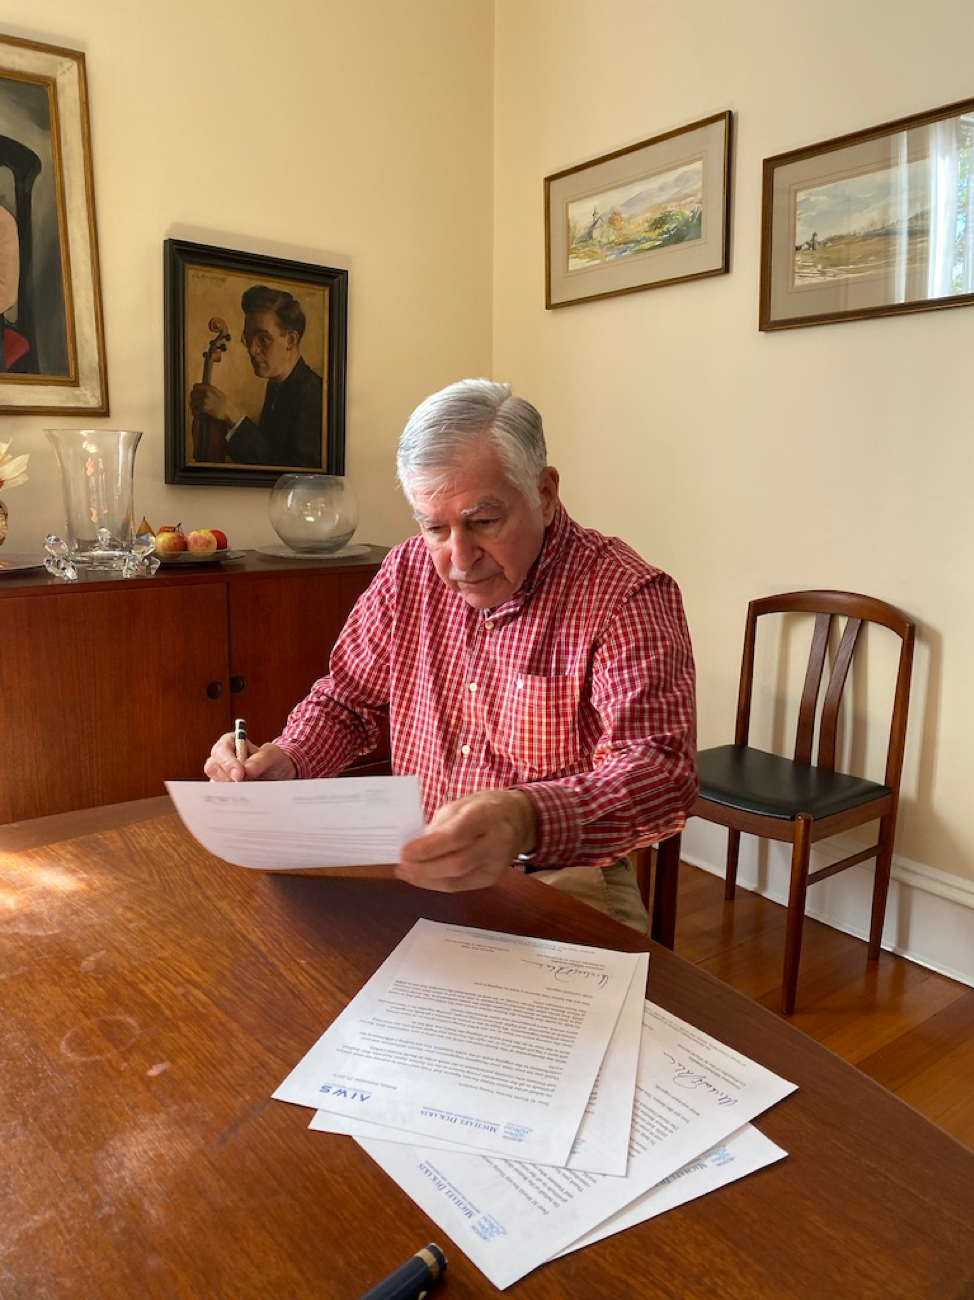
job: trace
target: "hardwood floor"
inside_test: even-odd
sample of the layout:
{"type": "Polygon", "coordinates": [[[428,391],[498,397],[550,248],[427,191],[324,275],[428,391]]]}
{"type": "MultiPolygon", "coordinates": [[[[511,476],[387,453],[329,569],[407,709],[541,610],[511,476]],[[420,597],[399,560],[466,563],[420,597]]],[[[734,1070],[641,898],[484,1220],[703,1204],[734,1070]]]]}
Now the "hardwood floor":
{"type": "MultiPolygon", "coordinates": [[[[866,943],[806,918],[797,1004],[791,1023],[882,1084],[974,1150],[974,989],[886,952],[875,965],[866,962],[866,943]]],[[[681,862],[676,942],[676,952],[775,1012],[779,1007],[785,908],[739,887],[734,903],[723,901],[723,879],[681,862]]]]}

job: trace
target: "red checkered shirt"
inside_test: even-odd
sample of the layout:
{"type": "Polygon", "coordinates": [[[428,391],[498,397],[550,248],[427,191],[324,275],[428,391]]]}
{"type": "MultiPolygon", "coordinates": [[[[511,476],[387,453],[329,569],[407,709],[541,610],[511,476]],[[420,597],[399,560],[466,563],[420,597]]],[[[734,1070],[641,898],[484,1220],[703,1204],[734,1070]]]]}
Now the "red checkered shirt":
{"type": "Polygon", "coordinates": [[[559,505],[539,558],[520,591],[493,611],[475,610],[440,580],[419,534],[393,549],[350,615],[330,657],[329,671],[292,712],[277,743],[293,758],[299,778],[330,776],[376,745],[378,719],[389,717],[394,772],[420,776],[427,819],[441,805],[484,788],[519,788],[531,799],[537,818],[536,866],[606,865],[638,845],[655,842],[682,828],[696,793],[694,667],[679,587],[619,540],[579,527],[559,505]]]}

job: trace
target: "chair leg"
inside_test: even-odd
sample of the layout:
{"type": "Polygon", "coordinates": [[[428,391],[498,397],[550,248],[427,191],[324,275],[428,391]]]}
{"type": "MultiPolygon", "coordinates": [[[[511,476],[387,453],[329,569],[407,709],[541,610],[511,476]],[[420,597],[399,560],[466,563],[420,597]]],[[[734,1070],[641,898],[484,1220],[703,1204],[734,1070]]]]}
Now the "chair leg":
{"type": "Polygon", "coordinates": [[[867,960],[876,961],[880,955],[882,934],[890,880],[895,822],[895,811],[880,820],[878,844],[879,848],[876,858],[870,935],[867,953],[867,960]]]}
{"type": "Polygon", "coordinates": [[[654,894],[650,938],[672,950],[675,945],[675,936],[681,839],[681,834],[677,833],[658,843],[656,847],[654,894]]]}
{"type": "Polygon", "coordinates": [[[637,882],[640,894],[644,907],[649,911],[650,880],[651,874],[651,856],[652,850],[648,848],[640,848],[633,851],[631,856],[636,874],[637,882]]]}
{"type": "Polygon", "coordinates": [[[798,980],[811,845],[812,818],[807,814],[801,813],[795,818],[790,890],[787,910],[785,952],[782,988],[782,1013],[789,1016],[794,1012],[798,980]]]}
{"type": "Polygon", "coordinates": [[[732,901],[735,897],[740,839],[740,832],[729,828],[728,832],[725,880],[725,900],[732,901]]]}

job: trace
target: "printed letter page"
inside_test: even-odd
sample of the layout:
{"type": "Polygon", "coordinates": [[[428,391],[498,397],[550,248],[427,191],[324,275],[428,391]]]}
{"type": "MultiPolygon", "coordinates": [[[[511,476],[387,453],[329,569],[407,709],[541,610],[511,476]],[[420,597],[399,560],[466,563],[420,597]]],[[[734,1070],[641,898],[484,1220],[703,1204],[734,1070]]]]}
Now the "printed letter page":
{"type": "Polygon", "coordinates": [[[423,818],[417,777],[363,777],[351,780],[337,778],[285,781],[228,783],[167,781],[166,788],[186,828],[209,852],[232,864],[269,871],[397,863],[400,846],[423,832],[423,818]]]}
{"type": "Polygon", "coordinates": [[[542,1163],[566,1163],[641,954],[626,953],[419,920],[403,941],[404,951],[384,980],[372,979],[274,1093],[275,1098],[438,1138],[446,1136],[469,1147],[542,1163]]]}
{"type": "Polygon", "coordinates": [[[629,1175],[619,1178],[519,1162],[421,1149],[392,1142],[359,1139],[363,1147],[452,1238],[496,1286],[503,1289],[629,1205],[657,1184],[731,1135],[750,1120],[794,1090],[793,1085],[652,1004],[646,1003],[630,1148],[629,1175]]]}
{"type": "MultiPolygon", "coordinates": [[[[636,954],[638,963],[589,1101],[567,1165],[571,1169],[622,1176],[627,1172],[629,1142],[641,1036],[641,1024],[648,973],[649,953],[636,954]]],[[[448,1138],[438,1139],[366,1121],[356,1116],[346,1116],[319,1110],[308,1125],[313,1130],[406,1143],[412,1145],[478,1154],[477,1149],[448,1138]]]]}

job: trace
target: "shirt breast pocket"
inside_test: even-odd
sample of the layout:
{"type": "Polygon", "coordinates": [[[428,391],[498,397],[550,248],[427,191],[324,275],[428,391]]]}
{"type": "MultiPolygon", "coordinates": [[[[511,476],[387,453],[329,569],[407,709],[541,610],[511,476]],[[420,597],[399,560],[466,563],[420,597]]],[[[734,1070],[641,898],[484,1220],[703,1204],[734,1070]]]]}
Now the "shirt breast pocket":
{"type": "Polygon", "coordinates": [[[528,780],[554,775],[577,764],[580,753],[578,718],[580,683],[577,678],[565,676],[551,677],[517,674],[510,679],[501,695],[495,744],[498,751],[512,761],[528,780]]]}

